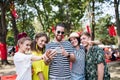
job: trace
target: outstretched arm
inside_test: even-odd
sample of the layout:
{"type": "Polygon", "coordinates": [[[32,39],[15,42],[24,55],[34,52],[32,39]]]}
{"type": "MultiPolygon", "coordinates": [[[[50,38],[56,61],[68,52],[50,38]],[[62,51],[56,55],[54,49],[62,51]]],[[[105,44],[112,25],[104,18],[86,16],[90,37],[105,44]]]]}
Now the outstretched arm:
{"type": "Polygon", "coordinates": [[[39,56],[34,56],[34,54],[31,58],[32,61],[43,60],[43,59],[45,55],[39,56]]]}

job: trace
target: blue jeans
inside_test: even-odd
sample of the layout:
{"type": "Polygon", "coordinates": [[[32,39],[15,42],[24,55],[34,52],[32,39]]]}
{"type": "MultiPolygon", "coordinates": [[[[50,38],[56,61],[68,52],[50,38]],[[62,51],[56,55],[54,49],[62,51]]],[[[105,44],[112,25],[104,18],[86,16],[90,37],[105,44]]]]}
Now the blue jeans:
{"type": "Polygon", "coordinates": [[[53,76],[49,76],[49,80],[71,80],[71,77],[59,77],[53,76]]]}
{"type": "Polygon", "coordinates": [[[83,74],[71,73],[71,80],[85,80],[85,75],[83,74]]]}

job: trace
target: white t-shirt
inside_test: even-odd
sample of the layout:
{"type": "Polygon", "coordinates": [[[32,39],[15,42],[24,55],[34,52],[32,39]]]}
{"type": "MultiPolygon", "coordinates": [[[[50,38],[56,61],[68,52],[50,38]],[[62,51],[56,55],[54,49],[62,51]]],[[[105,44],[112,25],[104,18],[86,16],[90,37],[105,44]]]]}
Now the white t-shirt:
{"type": "Polygon", "coordinates": [[[32,63],[31,59],[32,55],[27,55],[23,53],[17,52],[16,54],[15,52],[14,59],[14,65],[15,63],[17,77],[16,80],[32,80],[32,76],[31,67],[31,61],[32,63]]]}

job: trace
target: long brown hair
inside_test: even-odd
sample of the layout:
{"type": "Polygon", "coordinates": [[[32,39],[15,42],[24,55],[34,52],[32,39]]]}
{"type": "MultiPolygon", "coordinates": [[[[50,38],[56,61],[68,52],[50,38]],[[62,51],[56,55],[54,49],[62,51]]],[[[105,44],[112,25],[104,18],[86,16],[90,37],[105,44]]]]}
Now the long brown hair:
{"type": "Polygon", "coordinates": [[[39,46],[37,46],[37,44],[36,39],[37,39],[44,36],[44,38],[45,36],[47,41],[45,42],[48,43],[49,42],[49,38],[46,33],[42,32],[40,33],[39,33],[35,35],[35,39],[32,41],[31,48],[32,51],[36,51],[37,52],[42,50],[43,51],[44,51],[44,47],[43,49],[39,48],[39,46]],[[38,47],[38,48],[37,49],[37,47],[38,47]]]}

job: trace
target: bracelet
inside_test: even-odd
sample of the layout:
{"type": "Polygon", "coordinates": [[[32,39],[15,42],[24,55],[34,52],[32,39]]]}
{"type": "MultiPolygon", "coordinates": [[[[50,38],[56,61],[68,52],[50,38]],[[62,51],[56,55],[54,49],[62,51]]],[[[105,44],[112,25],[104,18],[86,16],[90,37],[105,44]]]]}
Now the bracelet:
{"type": "Polygon", "coordinates": [[[42,55],[41,58],[42,61],[44,59],[42,55]]]}

